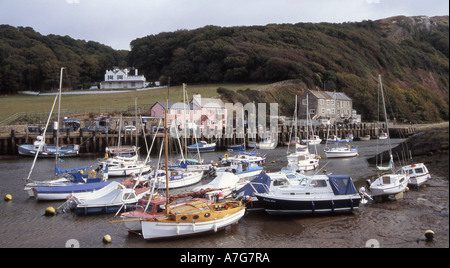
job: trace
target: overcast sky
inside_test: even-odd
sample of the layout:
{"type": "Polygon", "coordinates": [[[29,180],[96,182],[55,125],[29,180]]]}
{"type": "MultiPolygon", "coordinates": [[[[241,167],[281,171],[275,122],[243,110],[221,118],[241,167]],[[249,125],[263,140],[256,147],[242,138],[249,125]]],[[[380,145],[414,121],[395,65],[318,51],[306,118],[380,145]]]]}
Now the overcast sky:
{"type": "Polygon", "coordinates": [[[357,22],[365,20],[375,20],[398,15],[415,16],[421,15],[432,16],[449,15],[449,4],[447,0],[220,0],[68,0],[0,0],[0,24],[6,24],[14,26],[27,26],[44,35],[52,34],[63,35],[68,35],[76,39],[93,40],[117,49],[129,49],[131,40],[153,34],[181,29],[196,29],[206,25],[227,26],[237,26],[266,25],[272,23],[325,22],[339,23],[344,22],[357,22]]]}

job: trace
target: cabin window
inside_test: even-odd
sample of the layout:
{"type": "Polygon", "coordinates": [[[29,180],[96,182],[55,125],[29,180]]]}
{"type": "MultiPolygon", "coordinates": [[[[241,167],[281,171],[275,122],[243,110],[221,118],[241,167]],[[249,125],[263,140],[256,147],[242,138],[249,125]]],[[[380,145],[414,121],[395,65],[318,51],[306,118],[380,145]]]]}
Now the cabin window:
{"type": "Polygon", "coordinates": [[[164,210],[163,206],[166,204],[160,204],[162,205],[158,205],[156,209],[156,213],[162,213],[164,210]]]}
{"type": "Polygon", "coordinates": [[[310,184],[313,187],[326,187],[327,185],[325,180],[312,180],[310,184]]]}
{"type": "Polygon", "coordinates": [[[417,168],[413,170],[416,172],[414,173],[425,173],[422,168],[417,168]]]}
{"type": "Polygon", "coordinates": [[[206,218],[210,217],[210,213],[205,213],[204,216],[206,218]]]}
{"type": "Polygon", "coordinates": [[[183,216],[179,219],[184,220],[188,219],[187,218],[187,216],[183,216]]]}
{"type": "Polygon", "coordinates": [[[194,215],[193,218],[195,220],[199,218],[199,215],[194,215]]]}

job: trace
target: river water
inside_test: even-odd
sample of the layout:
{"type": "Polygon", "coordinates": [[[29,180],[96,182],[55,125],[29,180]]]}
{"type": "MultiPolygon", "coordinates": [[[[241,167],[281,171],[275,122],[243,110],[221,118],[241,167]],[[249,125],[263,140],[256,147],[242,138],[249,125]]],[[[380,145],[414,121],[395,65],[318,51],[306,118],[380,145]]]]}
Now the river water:
{"type": "MultiPolygon", "coordinates": [[[[128,234],[123,225],[108,222],[115,219],[113,215],[77,216],[72,213],[61,213],[51,217],[44,216],[45,209],[50,206],[58,208],[64,201],[48,202],[38,202],[33,198],[28,197],[27,193],[23,190],[24,180],[28,175],[33,159],[19,156],[0,157],[0,194],[3,198],[7,194],[12,195],[12,201],[8,202],[1,200],[0,205],[0,247],[59,248],[74,245],[73,241],[83,248],[107,247],[132,248],[144,247],[165,248],[224,248],[283,247],[301,247],[301,236],[306,224],[316,224],[322,218],[298,216],[281,216],[269,215],[263,212],[250,212],[240,220],[239,224],[227,228],[214,234],[208,234],[177,239],[158,241],[145,241],[141,236],[134,234],[128,234]],[[103,244],[102,239],[107,233],[112,237],[112,244],[103,244]]],[[[325,145],[317,145],[317,151],[322,157],[319,168],[325,167],[327,173],[351,175],[357,187],[364,185],[365,179],[376,174],[375,167],[368,164],[366,159],[389,147],[380,145],[376,140],[352,142],[359,150],[359,157],[344,159],[326,159],[323,152],[325,145]]],[[[260,154],[266,154],[266,170],[272,172],[278,171],[287,164],[286,155],[286,147],[280,146],[273,150],[260,150],[260,154]]],[[[54,159],[38,159],[31,178],[38,180],[49,180],[54,172],[54,159]]],[[[81,156],[76,158],[64,159],[59,168],[69,168],[89,165],[95,163],[97,156],[81,156]]],[[[202,154],[203,158],[215,161],[226,152],[221,151],[202,154]]],[[[404,139],[395,139],[391,140],[393,148],[404,139]]],[[[347,217],[351,220],[354,215],[338,215],[330,217],[347,217]]],[[[186,189],[177,189],[176,192],[189,191],[193,186],[186,189]]],[[[211,178],[204,178],[201,183],[209,183],[211,178]]],[[[157,163],[157,158],[153,157],[153,163],[157,163]]],[[[310,150],[314,152],[314,146],[310,150]]]]}

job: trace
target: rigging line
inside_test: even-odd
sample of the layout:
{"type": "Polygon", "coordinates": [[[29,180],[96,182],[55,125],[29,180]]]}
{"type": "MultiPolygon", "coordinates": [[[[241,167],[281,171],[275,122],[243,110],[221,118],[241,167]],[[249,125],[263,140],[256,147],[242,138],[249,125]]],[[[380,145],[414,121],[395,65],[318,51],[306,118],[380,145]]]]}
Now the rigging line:
{"type": "Polygon", "coordinates": [[[47,121],[45,128],[44,127],[43,138],[41,142],[40,142],[38,150],[37,150],[31,167],[28,176],[25,180],[27,182],[28,182],[35,166],[36,161],[39,153],[42,149],[45,142],[45,138],[49,122],[51,119],[54,108],[56,104],[56,102],[59,96],[57,95],[56,95],[50,112],[47,121]]]}

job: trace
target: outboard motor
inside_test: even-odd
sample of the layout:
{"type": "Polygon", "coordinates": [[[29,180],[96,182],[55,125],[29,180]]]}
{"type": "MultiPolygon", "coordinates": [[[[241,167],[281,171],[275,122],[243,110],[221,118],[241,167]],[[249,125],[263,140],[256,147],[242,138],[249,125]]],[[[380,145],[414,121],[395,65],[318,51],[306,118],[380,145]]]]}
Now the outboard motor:
{"type": "Polygon", "coordinates": [[[373,200],[373,199],[366,191],[365,187],[363,187],[359,188],[359,191],[358,191],[362,199],[361,202],[362,204],[366,204],[368,201],[369,200],[373,200]]]}

